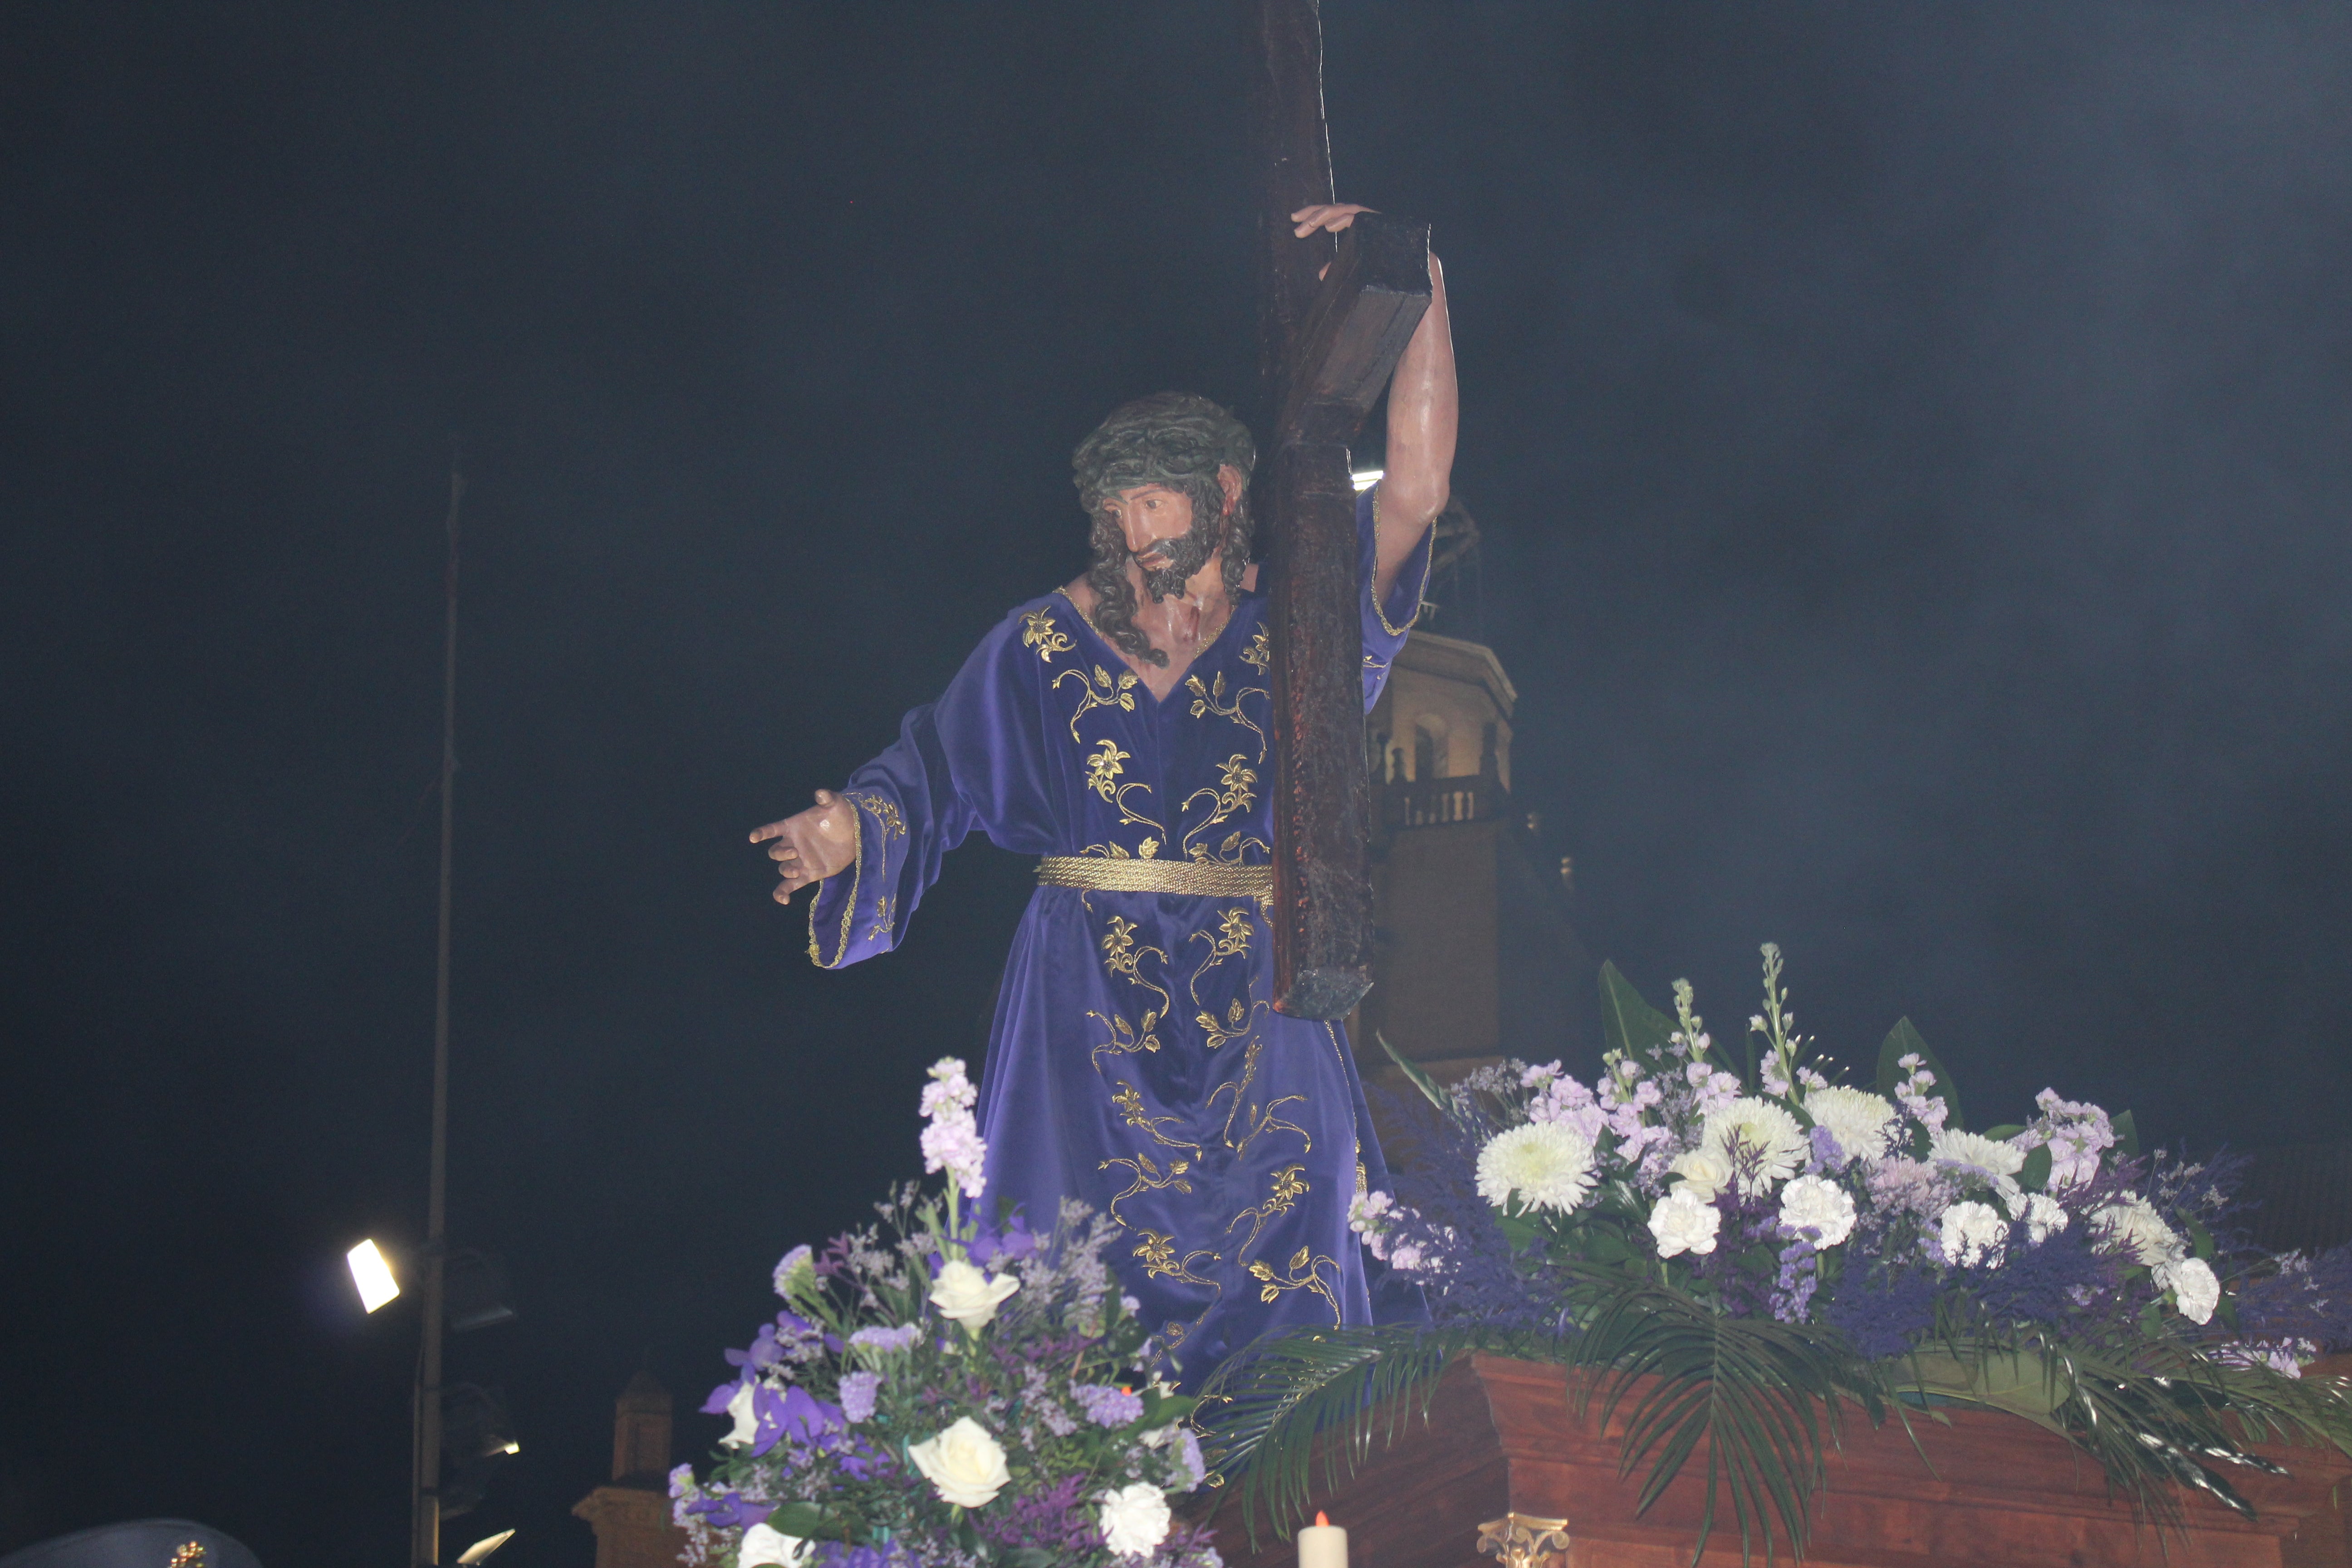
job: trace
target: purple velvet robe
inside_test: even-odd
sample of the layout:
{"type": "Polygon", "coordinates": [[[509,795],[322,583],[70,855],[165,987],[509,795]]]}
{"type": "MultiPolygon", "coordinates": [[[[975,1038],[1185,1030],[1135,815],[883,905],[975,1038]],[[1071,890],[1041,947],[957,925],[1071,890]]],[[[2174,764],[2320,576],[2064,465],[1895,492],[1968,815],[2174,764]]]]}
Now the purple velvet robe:
{"type": "MultiPolygon", "coordinates": [[[[1387,1182],[1348,1043],[1338,1025],[1291,1018],[1271,1010],[1271,933],[1255,898],[1114,892],[1041,885],[1031,900],[1010,951],[982,1077],[979,1117],[988,1143],[986,1211],[1007,1200],[1049,1226],[1065,1194],[1081,1198],[1123,1227],[1114,1248],[1124,1284],[1159,1335],[1167,1368],[1192,1387],[1225,1355],[1271,1329],[1370,1321],[1366,1257],[1346,1220],[1352,1195],[1387,1182]]],[[[1265,599],[1244,593],[1226,628],[1160,702],[1059,592],[1020,606],[985,637],[939,700],[907,715],[898,742],[855,773],[842,793],[860,808],[856,866],[822,883],[811,913],[811,958],[836,968],[891,950],[948,851],[976,829],[1003,848],[1029,855],[1269,864],[1274,770],[1265,599]]],[[[1373,595],[1375,489],[1358,503],[1366,709],[1376,700],[1421,603],[1430,559],[1426,538],[1382,605],[1373,595]]]]}

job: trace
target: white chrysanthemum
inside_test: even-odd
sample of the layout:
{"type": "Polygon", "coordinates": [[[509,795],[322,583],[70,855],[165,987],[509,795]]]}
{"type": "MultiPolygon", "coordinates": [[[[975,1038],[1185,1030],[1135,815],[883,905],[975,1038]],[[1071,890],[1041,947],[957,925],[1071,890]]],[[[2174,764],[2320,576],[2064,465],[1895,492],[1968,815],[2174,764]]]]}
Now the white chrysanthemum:
{"type": "Polygon", "coordinates": [[[1932,1133],[1930,1161],[1937,1167],[1965,1177],[1973,1176],[1997,1184],[2005,1183],[2022,1168],[2027,1152],[2011,1144],[1958,1130],[1939,1130],[1932,1133]]]}
{"type": "Polygon", "coordinates": [[[1527,1206],[1570,1211],[1580,1203],[1593,1184],[1594,1152],[1592,1142],[1569,1127],[1558,1124],[1528,1124],[1498,1133],[1482,1148],[1475,1168],[1478,1195],[1500,1208],[1515,1193],[1527,1206]]]}
{"type": "Polygon", "coordinates": [[[1884,1153],[1897,1112],[1890,1101],[1877,1094],[1844,1086],[1833,1086],[1811,1090],[1804,1099],[1804,1109],[1817,1126],[1828,1131],[1847,1160],[1873,1160],[1884,1153]]]}
{"type": "Polygon", "coordinates": [[[1816,1174],[1796,1177],[1783,1189],[1778,1223],[1785,1234],[1804,1237],[1818,1247],[1835,1247],[1849,1237],[1857,1220],[1856,1207],[1850,1194],[1835,1183],[1816,1174]]]}
{"type": "Polygon", "coordinates": [[[2179,1237],[2144,1197],[2133,1196],[2120,1203],[2105,1205],[2091,1215],[2091,1225],[2103,1239],[2121,1245],[2137,1262],[2151,1268],[2180,1257],[2186,1250],[2179,1237]]]}
{"type": "Polygon", "coordinates": [[[2220,1282],[2209,1264],[2200,1258],[2191,1257],[2156,1265],[2153,1277],[2158,1288],[2173,1290],[2177,1308],[2184,1317],[2200,1325],[2210,1321],[2218,1305],[2221,1293],[2220,1282]]]}
{"type": "Polygon", "coordinates": [[[1721,1215],[1712,1204],[1700,1198],[1686,1183],[1678,1184],[1654,1205],[1647,1221],[1661,1258],[1670,1258],[1686,1251],[1696,1256],[1712,1253],[1717,1247],[1721,1215]]]}
{"type": "Polygon", "coordinates": [[[1970,1200],[1953,1204],[1944,1211],[1938,1221],[1938,1242],[1947,1262],[1956,1267],[1971,1267],[1980,1263],[1997,1264],[2001,1260],[2009,1223],[1990,1205],[1970,1200]]]}
{"type": "Polygon", "coordinates": [[[1809,1140],[1789,1110],[1760,1097],[1744,1097],[1707,1114],[1705,1123],[1704,1144],[1724,1154],[1732,1163],[1744,1192],[1754,1194],[1767,1192],[1800,1170],[1809,1151],[1809,1140]]]}
{"type": "Polygon", "coordinates": [[[1701,1203],[1710,1203],[1730,1181],[1733,1173],[1729,1160],[1720,1151],[1703,1145],[1677,1156],[1671,1163],[1668,1170],[1683,1178],[1677,1189],[1686,1192],[1701,1203]]]}

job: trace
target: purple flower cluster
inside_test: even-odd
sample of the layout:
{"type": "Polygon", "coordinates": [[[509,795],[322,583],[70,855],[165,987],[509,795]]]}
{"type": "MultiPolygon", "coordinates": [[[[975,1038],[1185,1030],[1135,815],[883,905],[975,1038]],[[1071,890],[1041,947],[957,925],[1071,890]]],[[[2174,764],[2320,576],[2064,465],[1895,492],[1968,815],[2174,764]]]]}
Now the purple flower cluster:
{"type": "Polygon", "coordinates": [[[1097,1384],[1073,1384],[1071,1392],[1089,1421],[1107,1429],[1124,1426],[1141,1417],[1144,1406],[1141,1395],[1118,1387],[1097,1384]]]}
{"type": "Polygon", "coordinates": [[[1101,1547],[1101,1531],[1082,1501],[1083,1477],[1069,1474],[1037,1491],[1009,1499],[1002,1508],[992,1508],[971,1516],[984,1541],[1005,1550],[1032,1548],[1056,1554],[1083,1552],[1101,1547]]]}

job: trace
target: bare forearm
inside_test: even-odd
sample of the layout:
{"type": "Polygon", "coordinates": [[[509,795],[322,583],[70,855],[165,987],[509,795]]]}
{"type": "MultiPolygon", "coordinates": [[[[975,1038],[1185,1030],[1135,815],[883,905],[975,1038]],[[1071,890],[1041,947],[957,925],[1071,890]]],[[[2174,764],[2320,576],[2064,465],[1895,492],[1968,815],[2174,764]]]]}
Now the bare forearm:
{"type": "Polygon", "coordinates": [[[1385,473],[1381,484],[1376,590],[1384,600],[1402,563],[1419,545],[1428,527],[1448,501],[1458,426],[1458,392],[1442,266],[1432,257],[1432,302],[1394,371],[1390,388],[1385,473]]]}

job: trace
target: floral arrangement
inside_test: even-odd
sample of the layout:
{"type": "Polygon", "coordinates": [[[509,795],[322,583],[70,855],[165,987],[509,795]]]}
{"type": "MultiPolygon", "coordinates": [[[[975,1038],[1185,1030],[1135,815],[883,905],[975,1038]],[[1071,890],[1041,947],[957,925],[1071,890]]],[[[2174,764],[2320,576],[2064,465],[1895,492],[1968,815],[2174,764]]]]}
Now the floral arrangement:
{"type": "Polygon", "coordinates": [[[945,1174],[944,1193],[928,1197],[911,1184],[877,1207],[880,1224],[836,1238],[821,1253],[797,1246],[776,1267],[773,1284],[785,1307],[744,1349],[726,1352],[738,1373],[703,1407],[735,1422],[706,1479],[683,1465],[671,1474],[674,1519],[688,1534],[688,1563],[726,1568],[958,1568],[1125,1564],[1125,1568],[1220,1568],[1206,1532],[1175,1522],[1168,1500],[1199,1486],[1206,1474],[1198,1438],[1187,1421],[1197,1402],[1143,1378],[1149,1338],[1102,1257],[1115,1228],[1078,1202],[1065,1203],[1051,1231],[1032,1231],[1019,1213],[981,1222],[985,1149],[971,1114],[976,1096],[960,1060],[937,1063],[922,1096],[926,1170],[945,1174]]]}
{"type": "Polygon", "coordinates": [[[1593,1373],[1578,1386],[1633,1403],[1623,1444],[1629,1472],[1648,1459],[1641,1507],[1660,1495],[1704,1436],[1709,1499],[1728,1497],[1745,1542],[1777,1525],[1801,1552],[1824,1439],[1855,1409],[1874,1422],[1948,1402],[2000,1408],[2067,1437],[2159,1521],[2178,1518],[2177,1482],[2249,1511],[2224,1471],[2269,1465],[2247,1448],[2272,1436],[2329,1442],[2352,1453],[2352,1402],[2341,1379],[2298,1379],[2301,1363],[2352,1342],[2352,1252],[2269,1258],[2242,1245],[2232,1226],[2235,1166],[2140,1151],[2131,1118],[2042,1091],[2031,1121],[1968,1131],[1952,1079],[1906,1019],[1885,1040],[1869,1087],[1843,1083],[1794,1025],[1777,948],[1765,946],[1763,1002],[1736,1061],[1707,1033],[1687,983],[1675,984],[1674,1018],[1653,1010],[1610,965],[1601,973],[1610,1047],[1591,1085],[1550,1064],[1501,1063],[1443,1089],[1398,1058],[1438,1112],[1417,1184],[1358,1198],[1351,1220],[1373,1253],[1423,1286],[1430,1322],[1270,1342],[1224,1368],[1207,1387],[1216,1411],[1211,1463],[1245,1473],[1284,1522],[1307,1505],[1307,1445],[1325,1426],[1353,1426],[1360,1452],[1374,1404],[1431,1384],[1452,1354],[1475,1347],[1565,1363],[1593,1373]]]}

